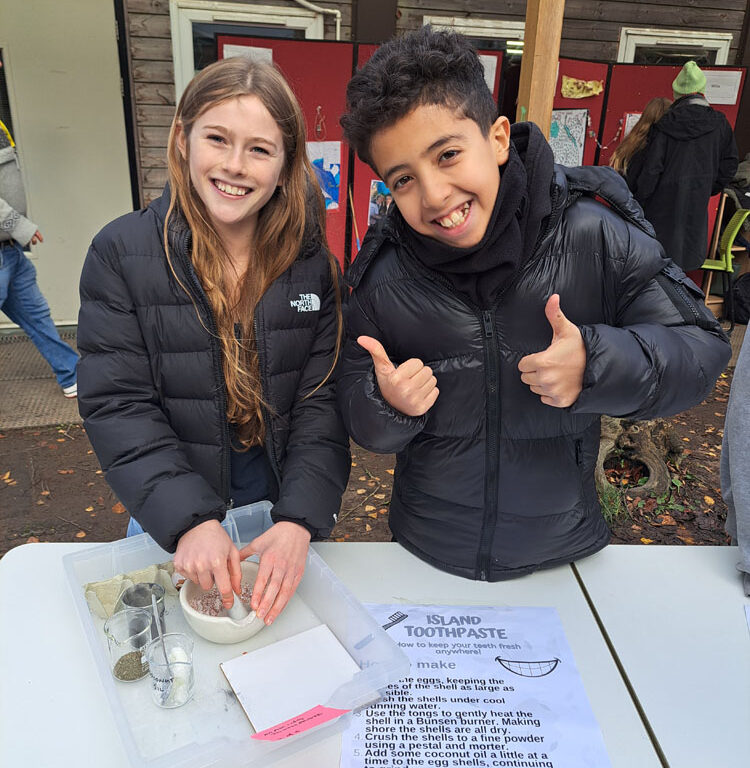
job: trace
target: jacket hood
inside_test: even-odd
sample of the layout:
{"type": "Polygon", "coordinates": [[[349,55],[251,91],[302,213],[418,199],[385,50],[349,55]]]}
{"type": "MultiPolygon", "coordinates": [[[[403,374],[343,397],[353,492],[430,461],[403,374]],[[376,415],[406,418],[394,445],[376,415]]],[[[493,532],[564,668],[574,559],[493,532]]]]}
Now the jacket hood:
{"type": "Polygon", "coordinates": [[[690,95],[677,100],[654,126],[654,130],[660,131],[678,141],[689,141],[717,130],[724,120],[723,114],[709,106],[703,98],[690,95]]]}
{"type": "Polygon", "coordinates": [[[574,167],[556,166],[558,173],[555,178],[555,183],[565,185],[567,204],[571,204],[582,195],[598,198],[615,211],[623,218],[632,223],[651,236],[655,236],[654,229],[645,216],[642,208],[632,195],[624,178],[609,166],[582,166],[574,167]]]}

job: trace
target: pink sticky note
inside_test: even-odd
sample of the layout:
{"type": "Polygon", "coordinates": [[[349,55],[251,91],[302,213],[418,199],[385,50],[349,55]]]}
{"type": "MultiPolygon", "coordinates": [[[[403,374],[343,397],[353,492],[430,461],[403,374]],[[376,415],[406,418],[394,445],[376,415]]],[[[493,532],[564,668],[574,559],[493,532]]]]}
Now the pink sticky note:
{"type": "Polygon", "coordinates": [[[250,737],[254,739],[273,741],[284,739],[322,724],[338,717],[350,711],[350,710],[330,708],[318,705],[311,709],[286,721],[256,733],[250,737]]]}

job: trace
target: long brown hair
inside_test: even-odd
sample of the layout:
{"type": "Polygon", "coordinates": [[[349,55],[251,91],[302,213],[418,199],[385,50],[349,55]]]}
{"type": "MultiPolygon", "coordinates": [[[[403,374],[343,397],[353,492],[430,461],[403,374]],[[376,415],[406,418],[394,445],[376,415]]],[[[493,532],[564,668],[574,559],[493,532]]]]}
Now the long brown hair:
{"type": "Polygon", "coordinates": [[[205,68],[193,78],[180,99],[170,131],[167,154],[170,204],[164,227],[164,245],[171,270],[176,277],[170,254],[167,236],[169,219],[176,210],[182,213],[192,233],[192,263],[212,309],[223,354],[223,370],[227,392],[227,419],[234,427],[237,440],[245,447],[262,444],[265,438],[264,409],[271,410],[263,397],[253,320],[256,306],[268,288],[295,260],[311,233],[317,233],[329,260],[337,307],[338,329],[334,358],[328,374],[308,396],[330,377],[340,350],[342,326],[337,264],[326,243],[324,201],[307,155],[305,123],[299,104],[283,76],[272,65],[242,57],[220,60],[205,68]],[[191,132],[196,121],[205,111],[225,101],[247,95],[258,96],[282,132],[284,155],[283,184],[259,212],[250,264],[235,292],[230,292],[225,281],[225,269],[229,256],[208,215],[204,204],[191,182],[188,163],[191,132]],[[179,150],[178,140],[182,131],[187,149],[185,158],[179,150]],[[237,318],[241,327],[240,339],[234,330],[237,318]]]}
{"type": "Polygon", "coordinates": [[[610,159],[610,166],[620,173],[624,174],[632,157],[646,146],[649,131],[652,125],[658,121],[666,112],[672,103],[670,99],[662,97],[654,97],[645,106],[641,116],[628,134],[616,149],[610,159]]]}

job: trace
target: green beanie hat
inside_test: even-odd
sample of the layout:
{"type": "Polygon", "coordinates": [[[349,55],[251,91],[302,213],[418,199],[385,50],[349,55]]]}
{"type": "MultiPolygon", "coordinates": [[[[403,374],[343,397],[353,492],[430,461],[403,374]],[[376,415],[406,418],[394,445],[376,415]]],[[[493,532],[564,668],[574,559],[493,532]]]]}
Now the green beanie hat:
{"type": "Polygon", "coordinates": [[[674,94],[684,95],[696,93],[704,93],[706,85],[706,78],[704,74],[694,61],[687,61],[673,82],[672,86],[674,94]]]}

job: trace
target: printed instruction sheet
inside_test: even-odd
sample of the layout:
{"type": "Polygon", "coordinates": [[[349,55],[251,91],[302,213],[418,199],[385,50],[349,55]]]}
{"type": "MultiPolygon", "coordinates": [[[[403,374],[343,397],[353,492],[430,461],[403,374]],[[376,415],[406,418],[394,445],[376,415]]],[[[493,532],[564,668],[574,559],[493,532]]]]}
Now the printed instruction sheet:
{"type": "Polygon", "coordinates": [[[368,609],[411,659],[410,676],[390,686],[384,700],[355,714],[350,728],[343,734],[341,768],[358,768],[432,766],[439,768],[584,768],[610,768],[610,762],[555,608],[496,608],[461,606],[368,605],[368,609]]]}

